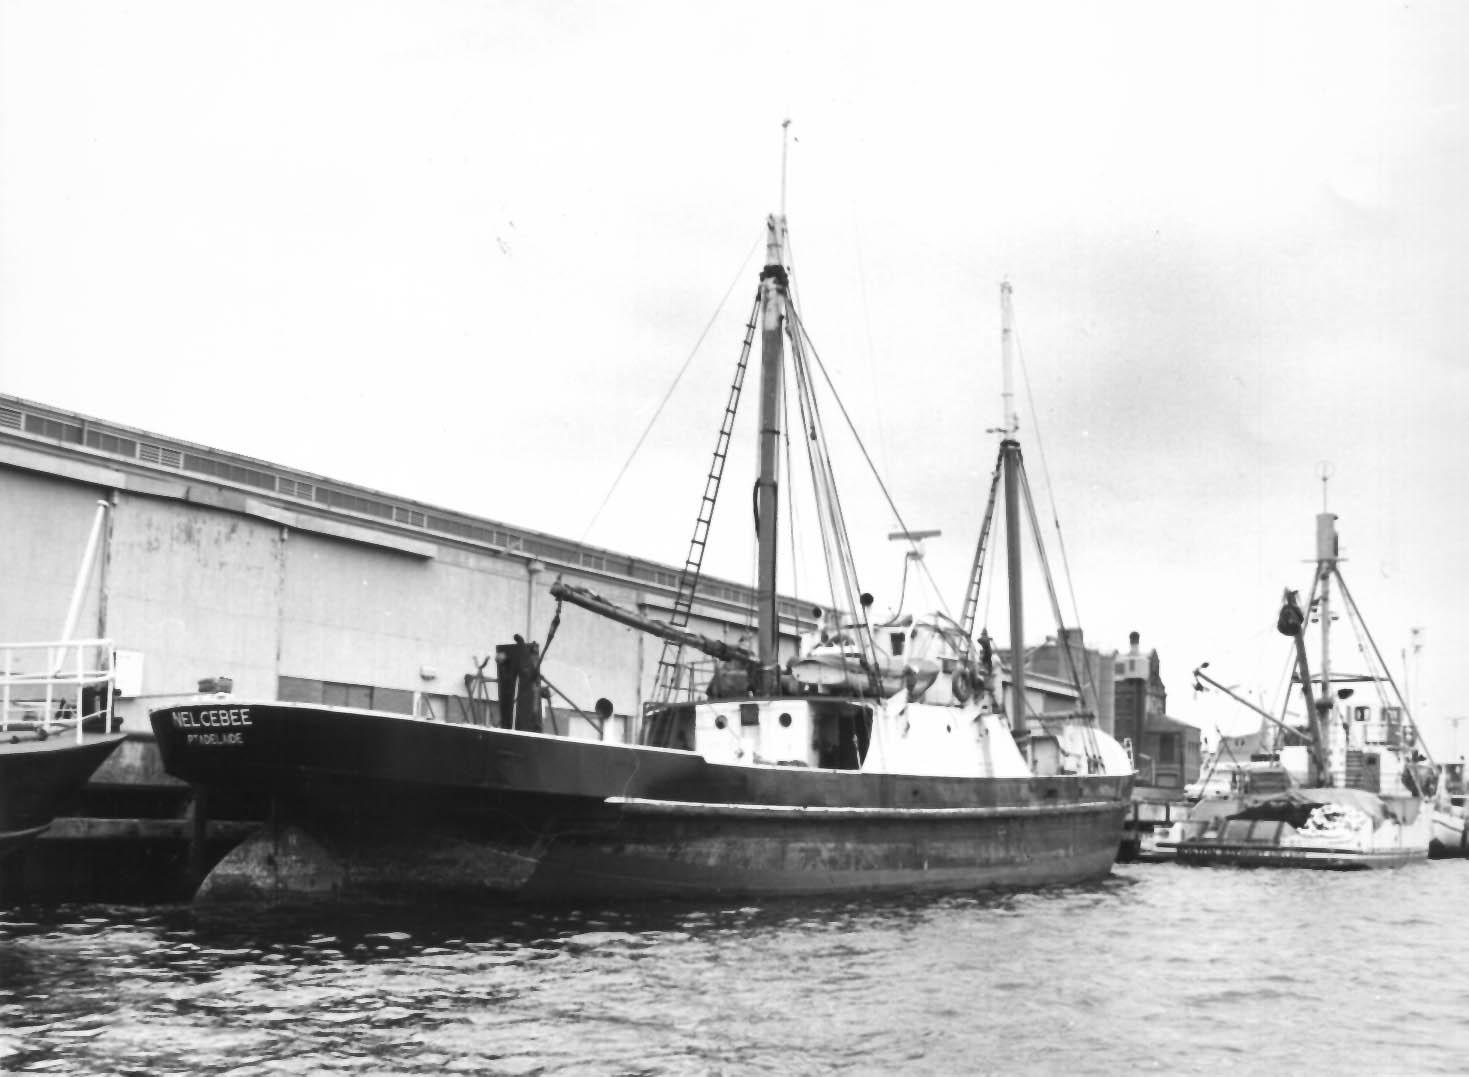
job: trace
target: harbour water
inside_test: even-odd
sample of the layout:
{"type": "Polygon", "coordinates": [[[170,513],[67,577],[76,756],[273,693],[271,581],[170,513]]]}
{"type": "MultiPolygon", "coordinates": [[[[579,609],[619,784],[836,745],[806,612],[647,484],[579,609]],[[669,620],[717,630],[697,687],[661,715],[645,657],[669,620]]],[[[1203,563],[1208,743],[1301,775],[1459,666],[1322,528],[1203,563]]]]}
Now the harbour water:
{"type": "Polygon", "coordinates": [[[1037,892],[905,900],[767,902],[544,911],[379,911],[302,916],[199,913],[181,906],[0,909],[0,1071],[57,1074],[726,1074],[1124,1074],[1128,1073],[1369,1074],[1469,1073],[1469,861],[1442,861],[1391,871],[1348,874],[1121,865],[1102,883],[1037,892]]]}

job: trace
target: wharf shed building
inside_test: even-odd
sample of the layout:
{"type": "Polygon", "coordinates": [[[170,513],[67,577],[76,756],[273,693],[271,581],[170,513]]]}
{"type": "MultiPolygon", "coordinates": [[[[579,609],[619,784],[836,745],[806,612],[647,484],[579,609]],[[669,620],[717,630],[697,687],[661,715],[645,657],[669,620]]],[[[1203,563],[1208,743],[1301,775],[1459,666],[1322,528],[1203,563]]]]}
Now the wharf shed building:
{"type": "MultiPolygon", "coordinates": [[[[667,618],[676,592],[678,569],[0,394],[0,594],[0,642],[57,638],[100,501],[111,505],[75,635],[110,638],[118,652],[118,712],[135,736],[147,730],[147,711],[199,694],[201,682],[226,678],[239,695],[368,707],[451,720],[486,720],[484,696],[468,678],[481,665],[494,700],[495,645],[544,637],[556,604],[548,589],[559,575],[651,617],[667,618]]],[[[582,610],[563,618],[546,663],[547,677],[588,713],[600,696],[613,703],[612,729],[592,730],[591,722],[557,698],[554,718],[563,732],[623,740],[654,680],[662,641],[582,610]]],[[[753,589],[706,577],[689,621],[690,630],[734,643],[749,629],[753,589]]],[[[783,649],[793,651],[801,632],[812,628],[807,605],[782,599],[783,649]]]]}
{"type": "MultiPolygon", "coordinates": [[[[57,638],[100,500],[111,506],[75,635],[108,638],[118,650],[117,709],[133,741],[152,743],[146,712],[193,697],[225,679],[239,696],[364,707],[437,719],[487,721],[495,695],[493,651],[517,636],[543,640],[556,606],[549,587],[560,576],[652,618],[669,617],[680,577],[677,568],[0,394],[0,594],[0,642],[57,638]],[[473,680],[478,667],[490,683],[473,680]]],[[[582,708],[553,699],[553,730],[580,736],[627,740],[643,701],[651,698],[662,641],[580,609],[568,610],[544,666],[548,679],[582,708]],[[612,702],[611,722],[598,724],[591,710],[600,697],[612,702]]],[[[714,638],[737,643],[751,631],[753,588],[705,577],[688,628],[714,638]]],[[[1048,655],[1050,639],[1029,660],[1028,705],[1035,712],[1073,709],[1077,696],[1048,655]]],[[[1111,656],[1084,649],[1079,631],[1069,643],[1098,676],[1099,725],[1112,731],[1111,656]]],[[[801,635],[817,627],[817,613],[808,603],[782,597],[782,656],[794,653],[801,635]]],[[[140,765],[126,746],[101,771],[140,765]]]]}
{"type": "MultiPolygon", "coordinates": [[[[163,771],[147,712],[225,687],[240,696],[365,707],[441,720],[495,722],[495,649],[519,636],[544,642],[556,605],[548,590],[559,575],[625,608],[665,620],[673,609],[680,569],[0,394],[0,662],[9,662],[7,643],[56,641],[76,593],[83,596],[72,638],[107,638],[116,650],[116,708],[127,738],[97,771],[76,804],[29,848],[0,867],[0,900],[132,900],[143,894],[168,901],[191,892],[209,865],[258,823],[257,806],[213,803],[163,771]],[[101,512],[99,547],[79,592],[77,575],[101,512]]],[[[554,698],[549,731],[617,741],[631,739],[642,702],[651,698],[663,641],[583,610],[568,609],[544,664],[547,678],[587,712],[554,698]],[[606,722],[593,709],[603,697],[613,705],[606,722]]],[[[708,637],[739,643],[753,621],[753,588],[705,577],[687,627],[708,637]]],[[[1073,708],[1077,698],[1068,683],[1037,670],[1027,680],[1027,705],[1035,713],[1073,708]]],[[[820,620],[808,604],[783,596],[781,651],[787,657],[820,620]]]]}

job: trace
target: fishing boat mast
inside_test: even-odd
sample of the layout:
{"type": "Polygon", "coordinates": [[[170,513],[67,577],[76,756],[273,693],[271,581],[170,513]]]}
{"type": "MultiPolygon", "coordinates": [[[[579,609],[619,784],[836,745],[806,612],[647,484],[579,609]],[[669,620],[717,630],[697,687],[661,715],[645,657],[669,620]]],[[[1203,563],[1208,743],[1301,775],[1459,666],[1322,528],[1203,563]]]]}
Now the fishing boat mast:
{"type": "Polygon", "coordinates": [[[778,482],[780,427],[782,404],[783,339],[787,318],[788,274],[785,262],[786,217],[785,213],[786,175],[790,119],[782,122],[782,152],[779,212],[767,217],[767,255],[760,277],[761,346],[758,469],[755,492],[757,555],[757,648],[756,692],[770,695],[779,689],[779,629],[777,596],[778,482]]]}
{"type": "Polygon", "coordinates": [[[760,277],[761,311],[761,366],[758,453],[758,474],[755,491],[757,543],[757,693],[774,693],[778,687],[778,617],[777,596],[778,480],[782,374],[788,278],[784,263],[785,217],[781,213],[767,218],[767,258],[760,277]]]}
{"type": "Polygon", "coordinates": [[[1020,507],[1021,461],[1018,437],[1018,415],[1015,409],[1013,387],[1013,315],[1010,283],[1006,281],[1001,284],[1002,342],[1002,398],[1004,410],[1001,447],[1003,466],[1009,602],[1009,625],[1011,644],[1011,729],[1020,735],[1026,731],[1025,709],[1024,636],[1022,565],[1020,537],[1020,507]]]}
{"type": "MultiPolygon", "coordinates": [[[[1320,740],[1322,765],[1330,766],[1326,740],[1329,721],[1335,704],[1336,694],[1331,685],[1331,581],[1337,570],[1339,545],[1335,527],[1336,516],[1327,510],[1327,485],[1331,473],[1329,465],[1323,464],[1321,470],[1323,509],[1316,517],[1317,531],[1316,571],[1320,587],[1319,614],[1321,629],[1320,693],[1317,699],[1312,734],[1320,740]]],[[[1330,783],[1330,774],[1322,776],[1325,782],[1330,783]]]]}

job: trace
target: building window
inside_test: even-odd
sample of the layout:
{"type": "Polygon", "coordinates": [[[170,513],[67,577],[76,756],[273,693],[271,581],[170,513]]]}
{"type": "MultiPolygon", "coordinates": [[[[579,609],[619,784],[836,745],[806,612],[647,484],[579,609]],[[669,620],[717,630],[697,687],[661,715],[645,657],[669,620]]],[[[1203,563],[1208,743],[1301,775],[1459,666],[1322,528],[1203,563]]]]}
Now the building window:
{"type": "Polygon", "coordinates": [[[85,435],[85,444],[93,448],[119,455],[136,456],[137,443],[132,440],[94,430],[86,430],[85,435]]]}
{"type": "MultiPolygon", "coordinates": [[[[283,676],[278,678],[277,698],[283,702],[296,702],[348,707],[392,713],[415,714],[415,693],[408,690],[283,676]]],[[[418,693],[417,716],[443,721],[494,724],[489,712],[494,706],[493,700],[478,708],[466,697],[429,693],[418,693]]]]}
{"type": "Polygon", "coordinates": [[[1181,762],[1180,757],[1179,735],[1175,733],[1163,733],[1158,735],[1158,761],[1160,765],[1177,765],[1181,762]]]}
{"type": "Polygon", "coordinates": [[[26,415],[24,421],[27,432],[60,441],[80,444],[84,441],[82,427],[34,415],[26,415]]]}
{"type": "Polygon", "coordinates": [[[398,713],[413,713],[413,692],[375,686],[301,678],[279,677],[278,682],[278,697],[281,701],[310,703],[398,713]]]}

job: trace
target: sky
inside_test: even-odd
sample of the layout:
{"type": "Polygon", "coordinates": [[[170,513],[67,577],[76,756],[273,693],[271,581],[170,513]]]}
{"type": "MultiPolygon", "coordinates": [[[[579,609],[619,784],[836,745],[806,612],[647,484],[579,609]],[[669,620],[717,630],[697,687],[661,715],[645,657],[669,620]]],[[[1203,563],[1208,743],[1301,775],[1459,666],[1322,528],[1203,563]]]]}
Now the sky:
{"type": "MultiPolygon", "coordinates": [[[[1469,5],[1443,3],[788,3],[775,8],[655,2],[372,2],[130,3],[0,0],[0,392],[675,565],[685,556],[759,272],[766,214],[786,210],[799,313],[906,526],[943,532],[924,544],[926,567],[953,610],[962,604],[1001,424],[999,284],[1014,286],[1021,444],[1049,541],[1063,540],[1065,619],[1102,650],[1125,650],[1130,630],[1159,652],[1172,714],[1212,729],[1254,725],[1248,713],[1190,684],[1195,665],[1275,708],[1287,653],[1272,625],[1283,587],[1308,590],[1317,512],[1339,515],[1344,575],[1440,759],[1469,751],[1469,709],[1453,687],[1469,645],[1461,537],[1469,532],[1469,209],[1469,5]]],[[[863,584],[885,609],[903,589],[903,550],[885,537],[897,524],[852,446],[834,451],[863,584]]],[[[751,581],[747,475],[732,462],[705,570],[751,581]]],[[[1028,643],[1052,631],[1042,593],[1029,607],[1028,643]]],[[[811,573],[781,585],[811,595],[811,573]]]]}

